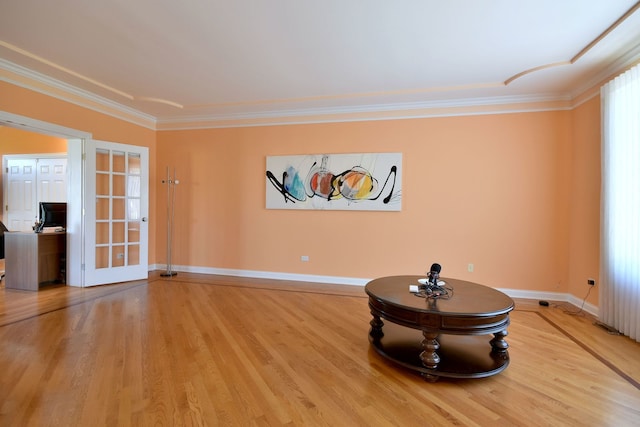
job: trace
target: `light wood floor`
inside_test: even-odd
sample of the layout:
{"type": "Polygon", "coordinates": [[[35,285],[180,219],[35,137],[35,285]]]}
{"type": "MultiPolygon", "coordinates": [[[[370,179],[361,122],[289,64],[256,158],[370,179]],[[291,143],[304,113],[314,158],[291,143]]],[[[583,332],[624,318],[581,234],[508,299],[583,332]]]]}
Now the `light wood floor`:
{"type": "Polygon", "coordinates": [[[594,324],[590,316],[569,314],[578,308],[555,303],[545,309],[533,301],[517,300],[508,337],[511,364],[503,373],[485,379],[426,381],[381,359],[368,345],[370,314],[362,287],[257,280],[181,273],[173,278],[162,278],[155,274],[147,281],[82,289],[61,286],[32,293],[0,289],[0,426],[144,426],[148,425],[271,426],[423,426],[435,425],[492,426],[628,426],[640,424],[640,345],[625,337],[611,335],[594,324]]]}

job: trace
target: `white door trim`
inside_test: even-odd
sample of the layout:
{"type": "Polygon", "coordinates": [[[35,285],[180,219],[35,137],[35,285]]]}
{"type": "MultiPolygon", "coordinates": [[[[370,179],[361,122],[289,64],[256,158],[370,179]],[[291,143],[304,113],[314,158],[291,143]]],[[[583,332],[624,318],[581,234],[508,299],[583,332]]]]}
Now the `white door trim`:
{"type": "Polygon", "coordinates": [[[40,133],[61,138],[72,138],[87,139],[92,137],[91,133],[70,128],[18,115],[2,111],[0,111],[0,123],[3,125],[20,129],[32,132],[40,133]]]}

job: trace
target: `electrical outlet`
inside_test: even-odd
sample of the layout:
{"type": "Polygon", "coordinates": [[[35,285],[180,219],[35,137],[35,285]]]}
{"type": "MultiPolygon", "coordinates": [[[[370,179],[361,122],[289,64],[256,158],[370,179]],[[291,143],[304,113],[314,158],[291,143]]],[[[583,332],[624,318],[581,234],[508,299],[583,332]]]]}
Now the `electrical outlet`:
{"type": "Polygon", "coordinates": [[[309,256],[303,255],[301,257],[301,262],[308,262],[309,260],[309,256]]]}
{"type": "Polygon", "coordinates": [[[595,286],[596,283],[594,279],[588,279],[587,281],[588,285],[593,286],[595,286]]]}
{"type": "Polygon", "coordinates": [[[473,263],[469,263],[468,266],[468,272],[472,273],[473,271],[474,273],[474,265],[473,263]]]}

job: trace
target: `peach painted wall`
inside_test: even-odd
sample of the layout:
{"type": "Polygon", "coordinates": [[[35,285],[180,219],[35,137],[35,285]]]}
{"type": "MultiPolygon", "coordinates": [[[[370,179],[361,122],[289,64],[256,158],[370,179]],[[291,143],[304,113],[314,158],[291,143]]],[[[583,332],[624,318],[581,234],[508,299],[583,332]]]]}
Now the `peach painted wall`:
{"type": "MultiPolygon", "coordinates": [[[[572,161],[573,165],[572,184],[572,191],[570,197],[571,212],[568,227],[571,238],[570,246],[571,250],[568,264],[569,284],[568,292],[578,298],[583,299],[589,291],[587,283],[587,278],[599,279],[599,250],[600,246],[599,225],[600,221],[601,151],[600,97],[595,97],[573,110],[573,122],[572,161]]],[[[596,286],[589,294],[588,302],[594,305],[598,305],[598,287],[596,286]]]]}
{"type": "Polygon", "coordinates": [[[65,139],[22,130],[5,126],[0,126],[0,154],[28,154],[51,153],[66,153],[67,149],[67,140],[65,139]]]}
{"type": "MultiPolygon", "coordinates": [[[[421,119],[158,132],[157,170],[160,176],[168,165],[182,182],[177,189],[173,265],[180,265],[360,278],[397,274],[422,274],[434,261],[443,264],[443,275],[475,281],[500,288],[566,292],[568,282],[570,193],[572,116],[569,111],[421,119]],[[265,156],[316,153],[355,153],[360,152],[403,152],[403,208],[401,212],[290,211],[265,209],[265,156]],[[300,262],[301,255],[309,255],[310,262],[300,262]],[[472,274],[466,270],[470,262],[476,267],[472,274]]],[[[166,216],[166,189],[158,183],[158,215],[161,224],[166,216]]],[[[164,233],[159,229],[158,248],[165,246],[164,233]]],[[[158,259],[163,260],[163,251],[158,250],[158,259]]]]}
{"type": "MultiPolygon", "coordinates": [[[[0,156],[12,154],[31,154],[54,153],[67,153],[67,140],[37,133],[29,132],[19,129],[4,126],[0,126],[0,156]]],[[[0,200],[4,200],[3,176],[0,173],[0,200]]],[[[4,208],[0,214],[0,220],[4,221],[4,208]]]]}
{"type": "MultiPolygon", "coordinates": [[[[155,171],[156,157],[155,143],[156,135],[155,131],[129,122],[32,91],[4,82],[0,81],[0,111],[3,111],[82,131],[91,133],[94,139],[149,147],[150,175],[150,211],[156,204],[155,185],[156,175],[155,171]]],[[[156,222],[150,212],[149,233],[149,262],[152,264],[156,262],[156,222]]]]}
{"type": "MultiPolygon", "coordinates": [[[[0,110],[92,133],[94,138],[150,147],[150,264],[166,262],[166,188],[161,183],[167,166],[175,169],[182,184],[178,185],[173,263],[177,265],[359,278],[406,273],[421,274],[433,261],[443,264],[443,274],[499,287],[527,290],[568,292],[582,299],[586,277],[597,277],[599,204],[599,103],[596,98],[571,111],[563,111],[405,120],[156,132],[115,118],[0,81],[0,110]],[[403,210],[399,212],[290,211],[265,209],[265,156],[316,153],[386,152],[402,152],[404,156],[403,210]],[[311,257],[307,264],[300,261],[301,254],[311,257]],[[469,263],[476,265],[473,273],[466,271],[469,263]]],[[[598,298],[593,294],[588,301],[594,303],[598,298]]]]}

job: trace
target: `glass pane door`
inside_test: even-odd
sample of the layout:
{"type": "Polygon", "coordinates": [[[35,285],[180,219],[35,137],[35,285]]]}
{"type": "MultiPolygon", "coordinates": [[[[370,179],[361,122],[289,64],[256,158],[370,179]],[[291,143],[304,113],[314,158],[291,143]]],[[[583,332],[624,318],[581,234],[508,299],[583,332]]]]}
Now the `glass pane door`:
{"type": "Polygon", "coordinates": [[[97,141],[93,141],[96,145],[87,148],[87,167],[89,171],[94,161],[95,187],[87,185],[87,200],[95,199],[95,210],[88,208],[86,218],[87,230],[87,250],[87,264],[85,270],[85,284],[110,283],[147,277],[147,240],[146,213],[148,209],[148,148],[97,141]]]}

